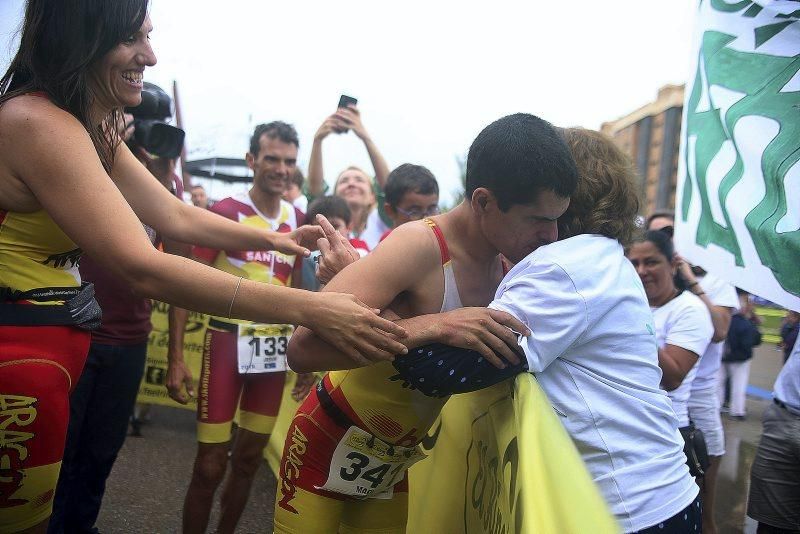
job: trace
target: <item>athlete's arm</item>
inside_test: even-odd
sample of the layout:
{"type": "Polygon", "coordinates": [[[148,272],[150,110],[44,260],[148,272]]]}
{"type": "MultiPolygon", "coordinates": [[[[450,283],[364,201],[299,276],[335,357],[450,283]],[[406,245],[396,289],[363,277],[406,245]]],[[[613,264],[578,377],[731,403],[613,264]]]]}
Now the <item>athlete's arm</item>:
{"type": "Polygon", "coordinates": [[[478,307],[467,307],[442,313],[425,315],[395,321],[409,332],[409,336],[401,341],[410,349],[433,343],[439,343],[478,352],[495,367],[502,369],[508,364],[517,365],[520,361],[517,332],[526,337],[529,333],[528,328],[511,314],[503,311],[478,307]]]}
{"type": "MultiPolygon", "coordinates": [[[[404,226],[394,231],[387,242],[367,256],[347,266],[322,291],[348,291],[379,309],[386,309],[402,292],[413,291],[422,273],[441,270],[440,252],[428,227],[420,223],[404,226]]],[[[441,314],[431,314],[398,321],[410,334],[401,341],[410,349],[427,343],[440,342],[479,351],[498,367],[505,366],[493,351],[498,350],[509,362],[518,363],[519,359],[510,347],[516,347],[516,336],[504,325],[527,334],[527,327],[507,313],[483,308],[465,308],[441,314]]],[[[353,368],[392,358],[372,359],[340,352],[307,329],[299,328],[292,337],[287,355],[290,367],[297,372],[306,372],[353,368]]],[[[336,233],[326,221],[318,220],[332,242],[337,242],[336,233]]]]}
{"type": "Polygon", "coordinates": [[[170,305],[168,313],[168,324],[169,334],[167,358],[168,362],[166,385],[169,397],[181,404],[187,404],[195,395],[192,374],[184,358],[183,347],[184,335],[189,313],[183,308],[170,305]]]}
{"type": "MultiPolygon", "coordinates": [[[[126,282],[135,293],[190,309],[266,323],[274,322],[305,325],[343,349],[383,358],[405,348],[383,332],[404,335],[403,329],[377,315],[350,295],[313,293],[243,280],[184,258],[157,251],[149,241],[141,224],[120,192],[105,172],[86,130],[72,115],[41,99],[34,105],[30,98],[20,97],[4,104],[1,108],[3,127],[0,131],[0,159],[11,174],[25,184],[37,201],[72,240],[106,269],[126,282]]],[[[147,195],[165,202],[178,202],[150,175],[147,195]]]]}
{"type": "Polygon", "coordinates": [[[290,254],[309,255],[308,246],[323,234],[315,227],[302,227],[289,234],[257,229],[219,216],[207,210],[183,203],[167,191],[130,151],[125,144],[121,144],[117,150],[112,176],[116,185],[141,221],[155,229],[164,236],[180,241],[212,248],[234,250],[277,250],[290,254]]]}
{"type": "MultiPolygon", "coordinates": [[[[372,308],[383,309],[389,306],[398,295],[413,288],[420,274],[439,268],[439,253],[428,228],[421,225],[406,225],[397,230],[392,245],[379,247],[367,256],[349,265],[322,289],[322,294],[332,291],[347,291],[370,304],[372,308]]],[[[381,358],[369,358],[350,352],[336,350],[314,333],[304,328],[298,328],[293,335],[287,353],[288,363],[296,373],[360,367],[376,361],[393,359],[394,353],[381,358]]]]}
{"type": "MultiPolygon", "coordinates": [[[[168,364],[166,386],[170,398],[182,404],[187,404],[189,400],[195,396],[192,373],[184,361],[184,341],[186,325],[188,321],[188,310],[177,306],[169,305],[168,314],[168,337],[167,358],[168,364]]],[[[191,247],[187,244],[164,238],[163,243],[164,252],[188,258],[191,254],[191,247]]]]}

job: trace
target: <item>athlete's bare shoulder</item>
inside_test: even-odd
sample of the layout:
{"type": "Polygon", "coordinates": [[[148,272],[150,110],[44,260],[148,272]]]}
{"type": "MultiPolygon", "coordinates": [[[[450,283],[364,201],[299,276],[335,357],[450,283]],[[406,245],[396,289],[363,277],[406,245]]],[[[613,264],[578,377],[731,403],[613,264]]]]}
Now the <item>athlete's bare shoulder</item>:
{"type": "Polygon", "coordinates": [[[355,295],[365,303],[381,309],[393,302],[400,295],[406,293],[419,293],[428,277],[435,276],[440,270],[441,258],[434,234],[423,222],[411,222],[397,228],[367,256],[349,265],[333,278],[324,290],[350,293],[355,295]]]}
{"type": "Polygon", "coordinates": [[[50,152],[57,152],[64,141],[78,137],[91,143],[88,133],[82,124],[71,114],[52,103],[48,98],[31,95],[21,95],[4,102],[0,107],[0,157],[4,165],[17,174],[21,174],[20,169],[16,168],[33,158],[47,155],[32,153],[44,140],[51,149],[50,152]]]}
{"type": "Polygon", "coordinates": [[[13,211],[30,212],[40,209],[40,204],[29,187],[29,180],[43,178],[30,171],[44,159],[54,159],[65,162],[70,158],[97,157],[87,131],[73,115],[55,105],[46,97],[31,95],[20,95],[0,104],[0,208],[13,211]]]}
{"type": "Polygon", "coordinates": [[[395,258],[399,256],[406,256],[412,258],[416,262],[424,262],[420,267],[428,263],[436,264],[440,255],[436,236],[429,225],[424,221],[413,221],[395,228],[379,245],[369,256],[375,255],[379,257],[385,256],[395,258]]]}
{"type": "Polygon", "coordinates": [[[42,207],[20,175],[19,169],[20,163],[25,155],[20,153],[28,143],[30,136],[35,130],[48,127],[53,116],[57,116],[62,111],[45,98],[28,95],[22,95],[11,99],[0,105],[0,209],[27,213],[36,211],[42,207]]]}
{"type": "Polygon", "coordinates": [[[15,135],[24,134],[29,131],[48,125],[52,127],[62,126],[83,128],[79,121],[70,113],[58,107],[47,97],[30,94],[26,94],[12,98],[0,105],[0,139],[15,135]]]}

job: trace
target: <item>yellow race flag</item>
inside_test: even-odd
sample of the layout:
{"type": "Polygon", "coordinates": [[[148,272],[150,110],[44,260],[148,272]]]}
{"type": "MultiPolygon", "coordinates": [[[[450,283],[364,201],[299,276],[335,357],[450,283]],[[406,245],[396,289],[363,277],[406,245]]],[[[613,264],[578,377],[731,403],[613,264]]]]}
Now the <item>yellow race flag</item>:
{"type": "Polygon", "coordinates": [[[447,533],[532,533],[551,534],[585,533],[600,534],[621,532],[595,486],[576,449],[532,374],[524,373],[517,377],[481,391],[452,397],[422,444],[430,456],[411,468],[410,477],[408,533],[436,532],[447,533]]]}

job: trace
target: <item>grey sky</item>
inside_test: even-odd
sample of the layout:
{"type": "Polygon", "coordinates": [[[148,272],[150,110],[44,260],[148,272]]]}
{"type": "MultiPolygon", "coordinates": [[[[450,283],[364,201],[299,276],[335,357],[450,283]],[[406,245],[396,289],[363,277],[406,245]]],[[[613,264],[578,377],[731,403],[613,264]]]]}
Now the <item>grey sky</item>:
{"type": "MultiPolygon", "coordinates": [[[[357,97],[365,124],[392,167],[407,161],[428,166],[439,179],[444,200],[459,186],[455,157],[464,155],[479,129],[502,115],[519,111],[532,112],[560,126],[577,125],[595,128],[653,99],[660,85],[685,82],[695,2],[645,2],[638,0],[551,2],[406,1],[393,3],[357,1],[329,2],[300,2],[151,0],[152,41],[159,61],[144,77],[170,91],[172,79],[178,80],[190,158],[214,155],[243,157],[252,125],[280,118],[296,125],[301,138],[300,161],[305,171],[313,134],[326,115],[334,111],[341,92],[357,97]]],[[[367,156],[353,134],[329,138],[325,144],[325,169],[329,180],[349,163],[369,167],[367,156]]],[[[20,22],[23,0],[0,0],[0,67],[5,70],[12,54],[11,34],[20,22]]]]}

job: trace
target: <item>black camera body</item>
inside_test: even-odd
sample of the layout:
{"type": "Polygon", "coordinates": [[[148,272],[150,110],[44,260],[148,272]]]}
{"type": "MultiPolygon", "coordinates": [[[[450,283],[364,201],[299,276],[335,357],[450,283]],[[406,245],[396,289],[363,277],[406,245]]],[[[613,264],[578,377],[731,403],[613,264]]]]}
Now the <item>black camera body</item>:
{"type": "Polygon", "coordinates": [[[172,116],[172,101],[168,94],[155,84],[144,82],[144,86],[141,94],[142,100],[138,106],[126,108],[125,112],[134,116],[134,128],[133,141],[148,152],[157,156],[173,159],[180,155],[186,133],[181,129],[170,125],[163,121],[172,116]]]}

